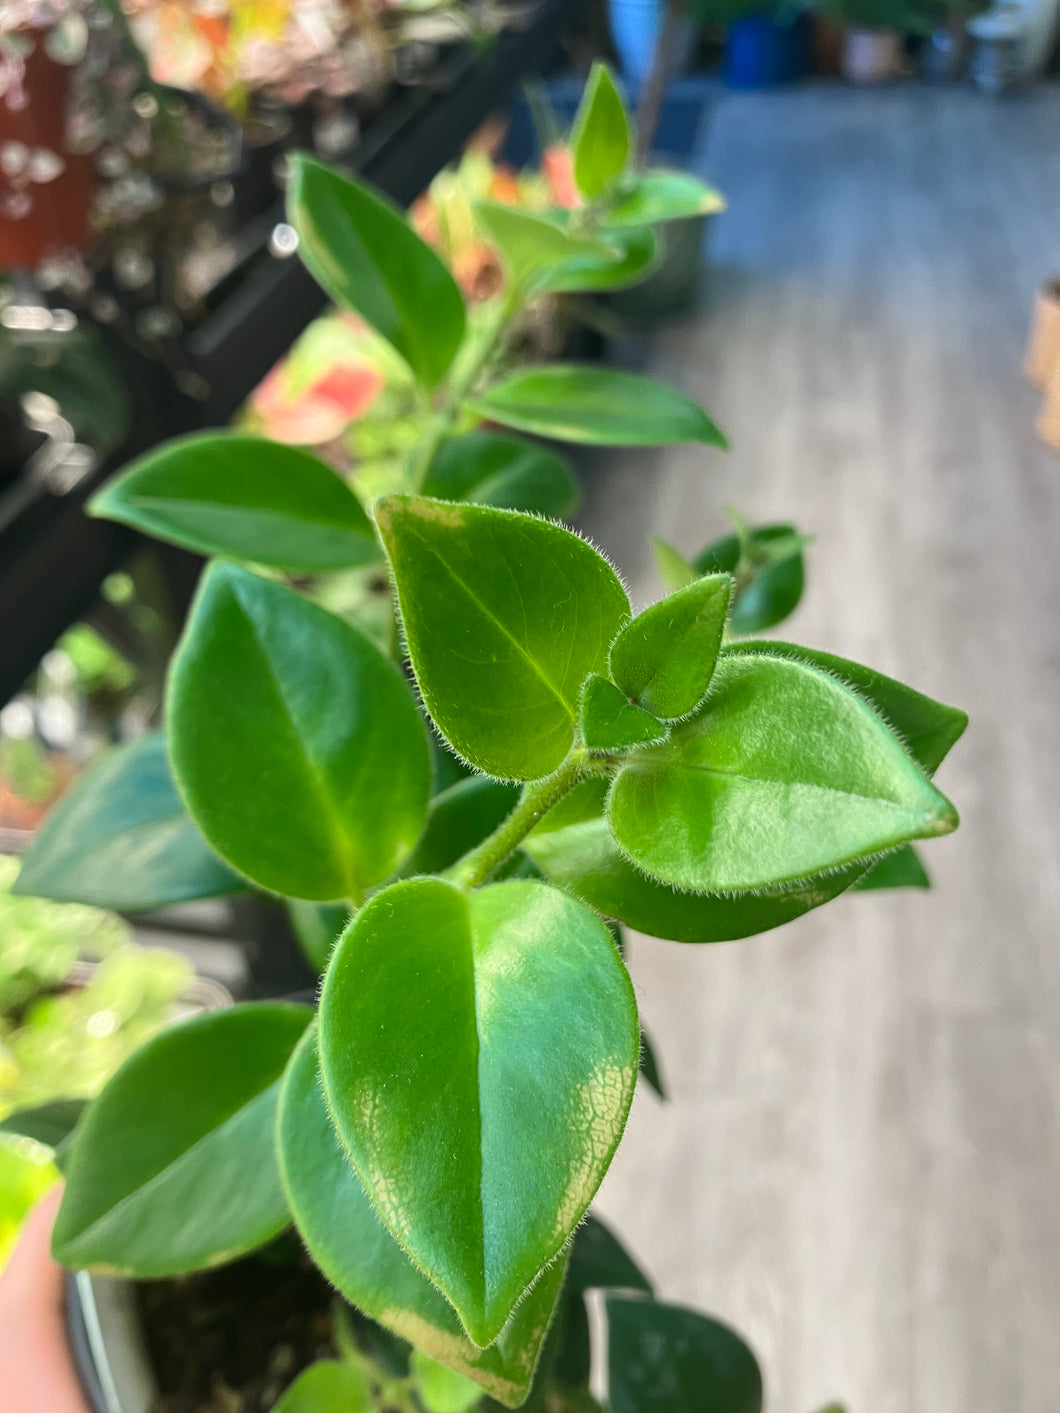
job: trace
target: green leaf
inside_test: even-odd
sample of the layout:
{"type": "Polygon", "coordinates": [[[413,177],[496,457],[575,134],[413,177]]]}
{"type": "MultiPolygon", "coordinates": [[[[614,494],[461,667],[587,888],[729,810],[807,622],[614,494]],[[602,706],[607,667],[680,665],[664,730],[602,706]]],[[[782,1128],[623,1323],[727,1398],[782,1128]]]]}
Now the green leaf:
{"type": "Polygon", "coordinates": [[[730,627],[735,635],[758,632],[775,625],[790,615],[800,602],[805,586],[805,564],[803,552],[807,539],[790,524],[774,524],[750,528],[745,546],[738,535],[726,536],[709,546],[697,556],[694,566],[698,574],[739,571],[730,627]]]}
{"type": "Polygon", "coordinates": [[[620,690],[611,681],[592,673],[586,680],[583,691],[580,720],[582,736],[586,747],[595,751],[624,750],[638,745],[655,742],[665,738],[667,731],[652,715],[629,702],[620,690]]]}
{"type": "Polygon", "coordinates": [[[404,867],[407,875],[442,873],[496,829],[518,801],[520,791],[517,786],[481,776],[473,776],[458,782],[432,799],[424,833],[416,849],[404,867]]]}
{"type": "Polygon", "coordinates": [[[707,575],[646,609],[623,628],[612,644],[609,661],[612,678],[625,695],[662,720],[675,720],[691,713],[705,697],[721,646],[732,590],[732,579],[726,574],[707,575]]]}
{"type": "Polygon", "coordinates": [[[577,508],[580,495],[567,461],[546,447],[504,433],[475,432],[446,440],[436,453],[423,486],[423,494],[445,500],[468,501],[500,508],[533,512],[554,518],[565,518],[577,508]]]}
{"type": "Polygon", "coordinates": [[[127,524],[147,534],[205,555],[218,555],[292,571],[315,573],[362,565],[382,558],[373,528],[359,501],[334,471],[302,449],[248,434],[203,432],[169,442],[135,461],[97,493],[88,506],[91,514],[127,524]]]}
{"type": "Polygon", "coordinates": [[[619,370],[559,363],[519,370],[466,405],[484,418],[524,431],[569,442],[603,445],[646,446],[694,441],[725,449],[728,441],[698,405],[666,385],[619,370]]]}
{"type": "Polygon", "coordinates": [[[555,1261],[533,1286],[493,1345],[481,1350],[469,1341],[454,1310],[436,1286],[416,1267],[380,1221],[344,1151],[327,1112],[318,1070],[315,1029],[310,1030],[300,1043],[285,1076],[280,1098],[278,1126],[281,1171],[293,1217],[311,1256],[330,1282],[354,1305],[437,1360],[469,1377],[507,1406],[518,1406],[526,1397],[563,1280],[565,1262],[555,1261]]]}
{"type": "Polygon", "coordinates": [[[761,1372],[752,1351],[734,1331],[698,1312],[637,1297],[609,1295],[605,1303],[608,1331],[608,1403],[613,1413],[688,1413],[692,1409],[721,1413],[762,1413],[763,1391],[761,1372]]]}
{"type": "Polygon", "coordinates": [[[906,845],[878,860],[853,887],[857,891],[865,891],[908,888],[930,889],[930,879],[919,856],[912,845],[906,845]]]}
{"type": "Polygon", "coordinates": [[[74,1138],[63,1200],[53,1233],[53,1253],[62,1264],[145,1278],[175,1275],[227,1262],[272,1240],[289,1221],[275,1156],[274,1129],[279,1082],[290,1055],[312,1015],[310,1007],[259,1002],[197,1017],[156,1036],[124,1063],[89,1108],[74,1138]]]}
{"type": "Polygon", "coordinates": [[[593,65],[573,127],[570,141],[575,181],[582,195],[590,199],[599,195],[623,172],[629,155],[630,141],[629,123],[622,98],[606,65],[598,61],[593,65]]]}
{"type": "Polygon", "coordinates": [[[654,1048],[647,1034],[642,1031],[641,1040],[640,1074],[662,1100],[667,1100],[668,1096],[661,1074],[654,1048]]]}
{"type": "Polygon", "coordinates": [[[650,538],[658,571],[667,594],[676,592],[695,582],[699,576],[697,570],[671,545],[653,534],[650,538]]]}
{"type": "Polygon", "coordinates": [[[525,841],[523,847],[550,880],[578,896],[606,916],[616,918],[648,935],[685,943],[707,943],[735,940],[765,932],[794,920],[844,892],[868,867],[863,863],[791,887],[733,896],[713,896],[679,891],[651,879],[620,853],[603,814],[607,782],[595,780],[584,783],[561,803],[525,841]]]}
{"type": "Polygon", "coordinates": [[[630,612],[625,593],[614,571],[590,545],[559,525],[512,512],[393,495],[376,503],[377,522],[391,562],[411,661],[427,709],[442,734],[469,763],[493,776],[522,780],[539,779],[559,765],[572,744],[582,682],[591,671],[605,671],[608,645],[630,612]]]}
{"type": "Polygon", "coordinates": [[[287,196],[288,219],[299,235],[299,254],[312,275],[334,301],[358,313],[403,356],[420,382],[433,389],[447,373],[462,342],[466,324],[466,309],[457,285],[435,252],[411,230],[401,212],[363,185],[300,153],[292,157],[287,196]]]}
{"type": "Polygon", "coordinates": [[[620,257],[619,246],[605,241],[582,236],[540,214],[489,201],[481,201],[474,204],[474,217],[500,256],[510,281],[528,290],[537,289],[537,276],[547,276],[550,269],[583,259],[606,265],[615,263],[620,257]]]}
{"type": "Polygon", "coordinates": [[[144,911],[187,900],[230,894],[245,886],[209,847],[186,812],[171,776],[163,734],[154,732],[109,751],[78,779],[71,791],[53,808],[26,853],[13,892],[78,903],[124,912],[144,911]]]}
{"type": "Polygon", "coordinates": [[[907,750],[929,775],[933,775],[949,751],[963,733],[968,723],[968,715],[959,709],[943,704],[871,668],[832,654],[787,643],[760,640],[750,644],[731,644],[726,651],[734,654],[742,652],[763,653],[791,658],[826,671],[841,679],[872,705],[904,742],[907,750]]]}
{"type": "Polygon", "coordinates": [[[535,282],[536,292],[563,293],[582,293],[614,291],[638,284],[661,265],[664,252],[662,244],[653,231],[646,227],[632,227],[621,230],[606,230],[598,234],[608,254],[602,256],[585,253],[541,272],[535,282]]]}
{"type": "Polygon", "coordinates": [[[577,1231],[572,1245],[567,1276],[567,1288],[582,1293],[591,1289],[609,1289],[640,1290],[650,1295],[653,1291],[652,1284],[607,1225],[597,1216],[591,1213],[577,1231]]]}
{"type": "Polygon", "coordinates": [[[348,923],[350,916],[350,910],[348,904],[320,904],[297,899],[288,899],[286,905],[292,928],[306,958],[317,973],[322,974],[326,968],[331,949],[338,936],[348,923]]]}
{"type": "Polygon", "coordinates": [[[167,702],[172,766],[189,810],[210,843],[230,864],[268,890],[310,900],[360,899],[365,888],[386,878],[414,846],[424,822],[430,785],[430,760],[424,724],[397,669],[353,627],[285,587],[228,564],[216,561],[206,571],[170,673],[167,702]]]}
{"type": "Polygon", "coordinates": [[[418,879],[395,885],[372,898],[343,935],[325,980],[320,1013],[321,1068],[332,1118],[367,1192],[386,1226],[452,1303],[472,1340],[482,1348],[496,1339],[522,1295],[566,1244],[610,1163],[628,1112],[639,1056],[639,1034],[630,979],[602,922],[583,905],[543,883],[509,881],[466,894],[440,879],[418,879]]]}
{"type": "Polygon", "coordinates": [[[5,1132],[28,1138],[46,1147],[57,1149],[73,1133],[87,1106],[86,1099],[57,1099],[32,1107],[16,1110],[0,1120],[0,1132],[5,1132]]]}
{"type": "Polygon", "coordinates": [[[464,1376],[440,1363],[421,1351],[414,1349],[410,1359],[410,1372],[415,1390],[427,1413],[465,1413],[482,1398],[482,1389],[464,1376]]]}
{"type": "Polygon", "coordinates": [[[273,1413],[373,1413],[375,1404],[370,1387],[362,1371],[352,1364],[333,1360],[320,1360],[303,1371],[273,1406],[273,1413]]]}
{"type": "Polygon", "coordinates": [[[605,220],[611,226],[640,226],[716,213],[725,209],[725,200],[716,190],[690,173],[663,169],[652,170],[632,175],[623,183],[623,190],[606,213],[605,220]]]}
{"type": "Polygon", "coordinates": [[[691,721],[672,729],[670,741],[628,757],[615,778],[606,814],[617,843],[636,864],[663,882],[699,892],[743,891],[798,880],[915,839],[948,833],[958,825],[956,811],[928,780],[881,718],[848,687],[819,669],[767,653],[726,653],[720,658],[705,709],[691,721]]]}

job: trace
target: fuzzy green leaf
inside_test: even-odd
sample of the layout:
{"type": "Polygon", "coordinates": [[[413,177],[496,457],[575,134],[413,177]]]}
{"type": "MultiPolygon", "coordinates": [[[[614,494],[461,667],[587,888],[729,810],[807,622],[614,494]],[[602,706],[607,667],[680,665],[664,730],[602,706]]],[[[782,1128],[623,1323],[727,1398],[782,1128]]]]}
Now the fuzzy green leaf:
{"type": "Polygon", "coordinates": [[[288,219],[299,235],[299,254],[312,275],[334,301],[360,314],[405,360],[425,387],[435,387],[447,373],[462,342],[466,325],[466,310],[458,286],[435,252],[416,235],[397,208],[358,182],[302,154],[294,154],[287,192],[288,219]]]}
{"type": "Polygon", "coordinates": [[[598,367],[556,363],[517,371],[467,404],[482,417],[524,431],[569,442],[605,445],[644,446],[691,442],[726,448],[727,440],[699,405],[664,384],[619,370],[598,367]]]}
{"type": "Polygon", "coordinates": [[[724,573],[705,577],[672,594],[642,612],[618,634],[610,650],[610,670],[613,679],[625,695],[662,720],[676,720],[693,712],[706,695],[721,645],[732,592],[732,579],[724,573]]]}
{"type": "Polygon", "coordinates": [[[722,654],[706,706],[695,719],[672,730],[670,742],[632,755],[618,771],[608,803],[608,821],[618,844],[638,866],[663,882],[699,892],[745,891],[802,879],[912,840],[948,833],[957,826],[956,810],[933,786],[878,715],[848,687],[815,667],[767,654],[722,654]]]}
{"type": "Polygon", "coordinates": [[[718,191],[690,173],[663,169],[654,169],[630,176],[623,183],[623,190],[604,216],[609,226],[619,227],[649,225],[719,212],[725,208],[725,201],[718,191]]]}
{"type": "Polygon", "coordinates": [[[452,1306],[406,1254],[380,1221],[344,1151],[327,1112],[317,1062],[315,1028],[305,1035],[289,1066],[281,1091],[278,1125],[281,1172],[292,1214],[309,1252],[324,1274],[351,1303],[434,1358],[473,1380],[502,1403],[515,1407],[525,1399],[563,1279],[564,1261],[557,1261],[543,1273],[493,1345],[481,1350],[469,1341],[452,1306]]]}
{"type": "Polygon", "coordinates": [[[129,912],[144,911],[188,900],[230,894],[245,885],[212,851],[188,815],[173,783],[162,733],[152,733],[111,750],[81,776],[68,794],[52,809],[23,860],[13,892],[129,912]]]}
{"type": "Polygon", "coordinates": [[[55,1258],[74,1268],[86,1267],[143,1278],[175,1275],[227,1262],[273,1239],[287,1223],[288,1215],[275,1156],[274,1129],[280,1078],[297,1041],[313,1015],[309,1007],[261,1002],[197,1017],[156,1036],[123,1064],[88,1110],[74,1136],[62,1205],[53,1232],[55,1258]]]}
{"type": "Polygon", "coordinates": [[[393,495],[377,503],[377,522],[391,561],[411,662],[428,711],[445,738],[471,764],[495,777],[525,780],[540,778],[559,765],[572,743],[582,684],[589,672],[605,670],[608,645],[629,614],[627,596],[613,570],[590,545],[559,525],[512,512],[393,495]]]}
{"type": "Polygon", "coordinates": [[[474,432],[445,441],[436,453],[423,486],[423,494],[441,499],[465,501],[507,509],[535,512],[553,518],[562,518],[571,514],[579,502],[578,488],[568,464],[563,458],[544,446],[502,433],[474,432]]]}
{"type": "Polygon", "coordinates": [[[424,822],[430,785],[430,760],[424,724],[397,669],[356,629],[289,589],[231,565],[215,561],[205,574],[170,673],[167,706],[173,769],[190,812],[210,843],[230,864],[262,886],[285,895],[319,901],[360,897],[366,887],[385,879],[412,850],[424,822]]]}
{"type": "Polygon", "coordinates": [[[664,739],[667,733],[666,728],[648,712],[630,703],[614,683],[593,673],[586,680],[582,699],[580,723],[584,743],[592,751],[621,750],[664,739]]]}
{"type": "Polygon", "coordinates": [[[913,888],[927,889],[931,887],[930,879],[918,854],[912,845],[906,845],[878,860],[853,887],[857,891],[868,891],[913,888]]]}
{"type": "Polygon", "coordinates": [[[611,1295],[605,1301],[608,1332],[608,1404],[613,1413],[687,1413],[693,1409],[711,1413],[762,1413],[763,1383],[757,1359],[743,1340],[727,1327],[695,1311],[642,1298],[611,1295]]]}
{"type": "Polygon", "coordinates": [[[217,555],[293,571],[316,573],[362,565],[382,558],[373,528],[359,501],[332,469],[300,448],[245,434],[211,432],[194,434],[167,443],[135,461],[95,495],[88,508],[93,515],[125,523],[149,535],[205,555],[217,555]]]}
{"type": "Polygon", "coordinates": [[[623,172],[629,155],[630,143],[629,123],[623,101],[607,66],[597,60],[593,65],[572,130],[570,143],[575,181],[582,195],[590,199],[597,197],[623,172]]]}
{"type": "Polygon", "coordinates": [[[787,643],[759,640],[749,644],[731,644],[726,651],[734,654],[745,652],[785,656],[821,669],[843,680],[874,707],[900,737],[911,755],[929,775],[933,774],[967,727],[968,717],[964,711],[937,701],[914,689],[871,668],[832,654],[787,643]]]}
{"type": "Polygon", "coordinates": [[[603,264],[614,263],[620,258],[619,247],[606,241],[581,236],[540,214],[489,201],[475,203],[474,215],[490,242],[498,252],[510,279],[518,285],[532,289],[536,288],[538,274],[547,278],[549,269],[583,259],[603,264]]]}
{"type": "Polygon", "coordinates": [[[321,1066],[329,1109],[358,1175],[385,1225],[451,1302],[473,1342],[483,1348],[497,1338],[526,1290],[566,1244],[610,1163],[627,1115],[640,1054],[633,988],[606,929],[590,909],[543,883],[512,881],[486,887],[469,895],[439,879],[418,879],[395,885],[372,898],[343,935],[325,980],[320,1013],[321,1066]]]}
{"type": "Polygon", "coordinates": [[[419,1350],[414,1349],[410,1359],[410,1373],[416,1393],[427,1413],[466,1413],[483,1397],[480,1386],[419,1350]]]}
{"type": "Polygon", "coordinates": [[[565,799],[528,838],[522,846],[549,879],[584,900],[607,917],[616,918],[648,935],[686,943],[709,943],[740,939],[779,927],[836,898],[867,870],[863,863],[813,879],[794,887],[733,896],[706,895],[679,891],[651,879],[621,853],[610,832],[604,814],[606,782],[589,780],[565,799]]]}
{"type": "Polygon", "coordinates": [[[349,1363],[332,1360],[321,1360],[306,1368],[273,1406],[273,1413],[372,1413],[376,1406],[367,1380],[361,1370],[349,1363]]]}

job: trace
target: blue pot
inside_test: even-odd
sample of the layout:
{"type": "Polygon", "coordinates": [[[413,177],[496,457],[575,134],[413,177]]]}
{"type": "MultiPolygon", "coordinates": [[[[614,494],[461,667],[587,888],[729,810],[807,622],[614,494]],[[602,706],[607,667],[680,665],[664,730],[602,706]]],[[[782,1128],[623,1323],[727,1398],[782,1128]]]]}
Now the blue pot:
{"type": "Polygon", "coordinates": [[[745,89],[769,88],[803,79],[810,71],[811,63],[809,18],[803,13],[788,24],[780,24],[766,17],[750,16],[734,21],[728,29],[724,62],[724,78],[730,87],[745,89]]]}

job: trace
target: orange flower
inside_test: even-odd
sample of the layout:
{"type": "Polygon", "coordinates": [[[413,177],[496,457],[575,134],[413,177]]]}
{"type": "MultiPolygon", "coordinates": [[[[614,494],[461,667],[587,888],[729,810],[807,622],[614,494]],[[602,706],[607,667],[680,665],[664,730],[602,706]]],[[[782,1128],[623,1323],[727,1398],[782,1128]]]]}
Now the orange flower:
{"type": "Polygon", "coordinates": [[[581,205],[582,201],[574,181],[572,156],[569,148],[562,144],[552,144],[542,155],[542,172],[547,181],[556,204],[571,210],[581,205]]]}

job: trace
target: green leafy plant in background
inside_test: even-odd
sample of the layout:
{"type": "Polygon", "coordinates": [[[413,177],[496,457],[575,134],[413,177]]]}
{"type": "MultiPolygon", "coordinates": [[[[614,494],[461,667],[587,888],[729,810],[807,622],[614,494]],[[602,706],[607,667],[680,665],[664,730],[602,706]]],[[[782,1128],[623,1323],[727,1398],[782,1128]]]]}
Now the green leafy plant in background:
{"type": "Polygon", "coordinates": [[[588,1209],[622,1135],[638,1072],[659,1083],[621,951],[621,924],[689,944],[740,938],[778,926],[858,885],[908,882],[911,843],[952,831],[957,814],[930,777],[965,725],[964,715],[869,669],[828,655],[733,635],[783,618],[801,592],[803,537],[789,527],[743,527],[690,561],[662,545],[669,596],[636,615],[609,561],[569,528],[522,510],[556,474],[554,451],[496,426],[575,442],[725,446],[710,416],[677,391],[622,372],[554,365],[516,373],[504,365],[505,332],[516,310],[545,290],[593,287],[650,267],[655,221],[689,213],[706,190],[630,170],[626,119],[608,72],[597,69],[575,126],[574,168],[587,204],[572,213],[488,215],[509,272],[486,336],[470,327],[450,272],[378,195],[309,159],[296,161],[288,201],[304,258],[330,295],[366,318],[406,361],[424,407],[423,431],[392,490],[366,506],[305,456],[240,435],[191,437],[137,462],[101,493],[93,509],[217,557],[203,579],[169,678],[165,734],[114,752],[51,817],[27,860],[20,887],[63,898],[104,891],[139,907],[250,886],[284,897],[324,974],[319,1007],[265,1001],[206,1016],[155,1038],[127,1061],[78,1124],[53,1245],[65,1263],[142,1277],[198,1270],[259,1248],[290,1222],[340,1296],[334,1358],[303,1372],[278,1406],[294,1410],[385,1407],[457,1413],[473,1404],[591,1409],[586,1290],[606,1290],[608,1400],[615,1413],[695,1409],[758,1413],[763,1380],[747,1344],[714,1319],[656,1301],[649,1281],[588,1209]],[[303,592],[307,571],[372,563],[400,613],[383,647],[303,592]],[[506,504],[475,504],[476,490],[501,479],[506,504]],[[455,779],[439,740],[474,773],[455,779]],[[380,1363],[380,1326],[398,1341],[380,1363]]]}

